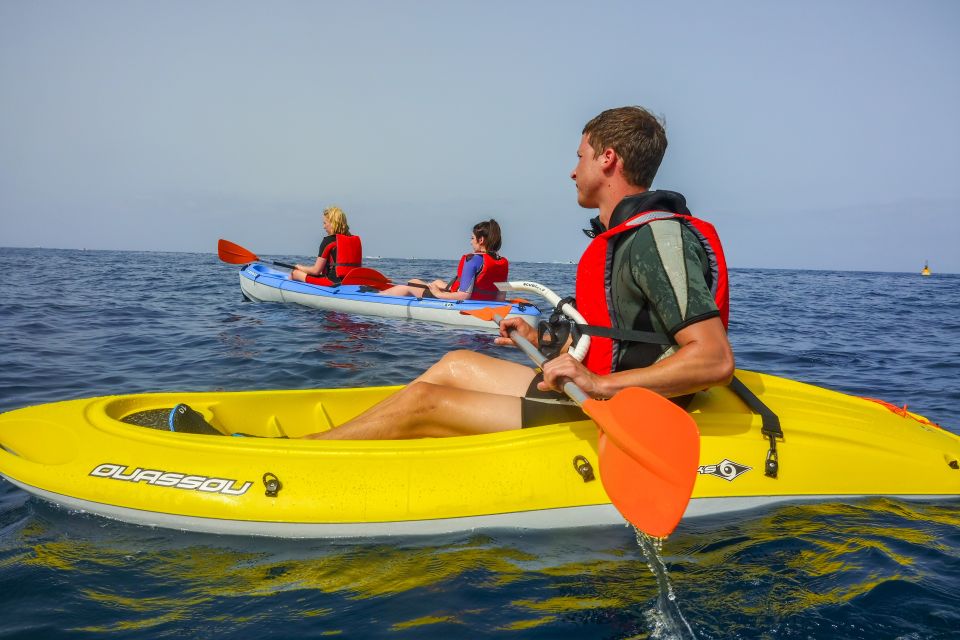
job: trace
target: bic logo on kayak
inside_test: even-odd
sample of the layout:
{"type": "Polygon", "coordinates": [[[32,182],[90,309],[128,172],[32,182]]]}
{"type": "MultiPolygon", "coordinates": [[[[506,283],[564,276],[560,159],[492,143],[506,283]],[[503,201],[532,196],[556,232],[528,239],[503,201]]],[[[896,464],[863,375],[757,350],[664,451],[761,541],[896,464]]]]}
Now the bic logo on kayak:
{"type": "Polygon", "coordinates": [[[100,464],[90,472],[90,476],[135,483],[143,482],[156,486],[237,496],[245,494],[254,483],[248,481],[244,482],[241,486],[237,487],[239,481],[232,479],[220,478],[169,472],[161,470],[145,469],[138,467],[130,472],[128,466],[113,464],[100,464]]]}
{"type": "Polygon", "coordinates": [[[752,469],[751,467],[733,462],[728,459],[726,459],[715,465],[704,465],[698,467],[698,474],[703,475],[711,475],[719,477],[729,481],[733,480],[742,474],[752,469]]]}

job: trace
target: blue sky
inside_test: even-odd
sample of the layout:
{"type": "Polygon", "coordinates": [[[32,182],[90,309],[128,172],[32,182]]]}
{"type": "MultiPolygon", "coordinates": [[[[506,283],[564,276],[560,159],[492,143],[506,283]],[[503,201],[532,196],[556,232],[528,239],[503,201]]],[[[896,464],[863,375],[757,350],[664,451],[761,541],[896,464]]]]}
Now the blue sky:
{"type": "Polygon", "coordinates": [[[472,224],[493,215],[504,226],[504,254],[515,260],[577,260],[587,240],[578,230],[592,213],[578,208],[570,175],[582,125],[603,108],[638,103],[665,117],[671,146],[654,186],[684,192],[694,212],[717,224],[733,267],[917,271],[927,259],[935,271],[960,273],[960,3],[951,0],[885,1],[567,2],[563,1],[409,2],[69,2],[6,0],[0,3],[0,246],[215,252],[216,238],[225,237],[262,254],[312,255],[321,238],[320,213],[328,203],[342,206],[371,256],[452,258],[464,251],[472,224]]]}

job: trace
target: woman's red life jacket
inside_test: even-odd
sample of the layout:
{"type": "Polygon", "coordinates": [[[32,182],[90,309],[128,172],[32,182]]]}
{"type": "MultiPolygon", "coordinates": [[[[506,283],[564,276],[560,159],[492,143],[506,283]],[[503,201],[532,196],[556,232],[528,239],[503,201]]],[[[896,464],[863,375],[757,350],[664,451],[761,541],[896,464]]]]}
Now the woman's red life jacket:
{"type": "Polygon", "coordinates": [[[335,273],[338,279],[342,279],[352,268],[362,267],[362,246],[360,237],[355,235],[336,234],[336,248],[335,273]]]}
{"type": "Polygon", "coordinates": [[[306,276],[305,282],[325,286],[335,286],[354,268],[362,266],[362,247],[360,237],[355,235],[337,234],[334,242],[327,245],[320,257],[327,261],[324,272],[319,276],[306,276]]]}
{"type": "Polygon", "coordinates": [[[359,236],[354,235],[336,234],[335,242],[328,245],[324,251],[321,257],[327,260],[326,270],[324,275],[329,278],[334,275],[338,280],[343,278],[348,272],[354,268],[362,266],[362,244],[359,236]],[[333,254],[333,261],[330,260],[333,254]]]}
{"type": "MultiPolygon", "coordinates": [[[[718,235],[712,224],[692,216],[664,211],[647,211],[636,214],[617,226],[595,236],[584,252],[578,264],[576,282],[576,307],[590,326],[609,328],[618,326],[612,315],[612,310],[609,302],[612,298],[611,284],[613,280],[611,272],[615,243],[611,241],[619,234],[635,230],[653,221],[671,219],[676,220],[691,230],[703,246],[708,258],[711,277],[709,283],[725,327],[728,323],[729,313],[729,292],[726,262],[718,235]]],[[[591,371],[601,376],[616,370],[616,338],[591,336],[591,344],[583,364],[591,371]]]]}
{"type": "MultiPolygon", "coordinates": [[[[490,253],[482,253],[483,259],[483,264],[480,270],[476,275],[471,294],[470,299],[483,300],[497,300],[500,293],[494,284],[498,282],[504,282],[508,280],[509,264],[508,260],[502,256],[495,258],[490,253]]],[[[449,287],[449,291],[458,291],[464,265],[469,258],[477,254],[469,253],[462,256],[458,265],[456,277],[449,287]]]]}

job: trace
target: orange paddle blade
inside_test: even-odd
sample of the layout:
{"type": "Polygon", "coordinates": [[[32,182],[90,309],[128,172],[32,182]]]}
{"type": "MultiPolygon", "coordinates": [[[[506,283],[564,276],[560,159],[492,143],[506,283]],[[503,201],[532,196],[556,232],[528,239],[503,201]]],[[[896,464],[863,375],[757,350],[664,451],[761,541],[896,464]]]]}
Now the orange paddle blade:
{"type": "Polygon", "coordinates": [[[375,269],[362,267],[358,267],[350,270],[342,279],[341,284],[348,285],[362,285],[371,286],[381,290],[388,288],[393,285],[385,275],[375,269]]]}
{"type": "Polygon", "coordinates": [[[604,487],[613,504],[630,523],[651,536],[664,537],[673,531],[679,522],[691,497],[699,461],[699,431],[692,417],[681,408],[652,391],[640,388],[628,388],[619,392],[608,401],[589,399],[581,405],[602,431],[599,438],[600,473],[604,487]]]}
{"type": "Polygon", "coordinates": [[[259,257],[241,246],[221,238],[218,242],[218,254],[220,259],[225,262],[232,264],[243,264],[260,261],[259,257]]]}
{"type": "Polygon", "coordinates": [[[470,315],[486,321],[495,321],[495,316],[499,316],[502,318],[506,318],[513,308],[509,305],[505,306],[491,307],[486,307],[475,310],[462,310],[459,312],[463,315],[470,315]]]}

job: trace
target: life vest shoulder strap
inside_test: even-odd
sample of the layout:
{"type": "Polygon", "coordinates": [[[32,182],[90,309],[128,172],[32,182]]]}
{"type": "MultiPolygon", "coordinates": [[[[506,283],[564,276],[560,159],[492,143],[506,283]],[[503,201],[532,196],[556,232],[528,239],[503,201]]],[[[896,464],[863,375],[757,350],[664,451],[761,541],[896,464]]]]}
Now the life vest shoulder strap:
{"type": "Polygon", "coordinates": [[[709,268],[713,282],[709,283],[725,329],[729,324],[729,288],[726,262],[719,236],[713,224],[694,216],[667,211],[646,211],[635,215],[613,228],[596,237],[608,242],[612,237],[660,220],[677,220],[694,234],[706,254],[709,268]]]}

